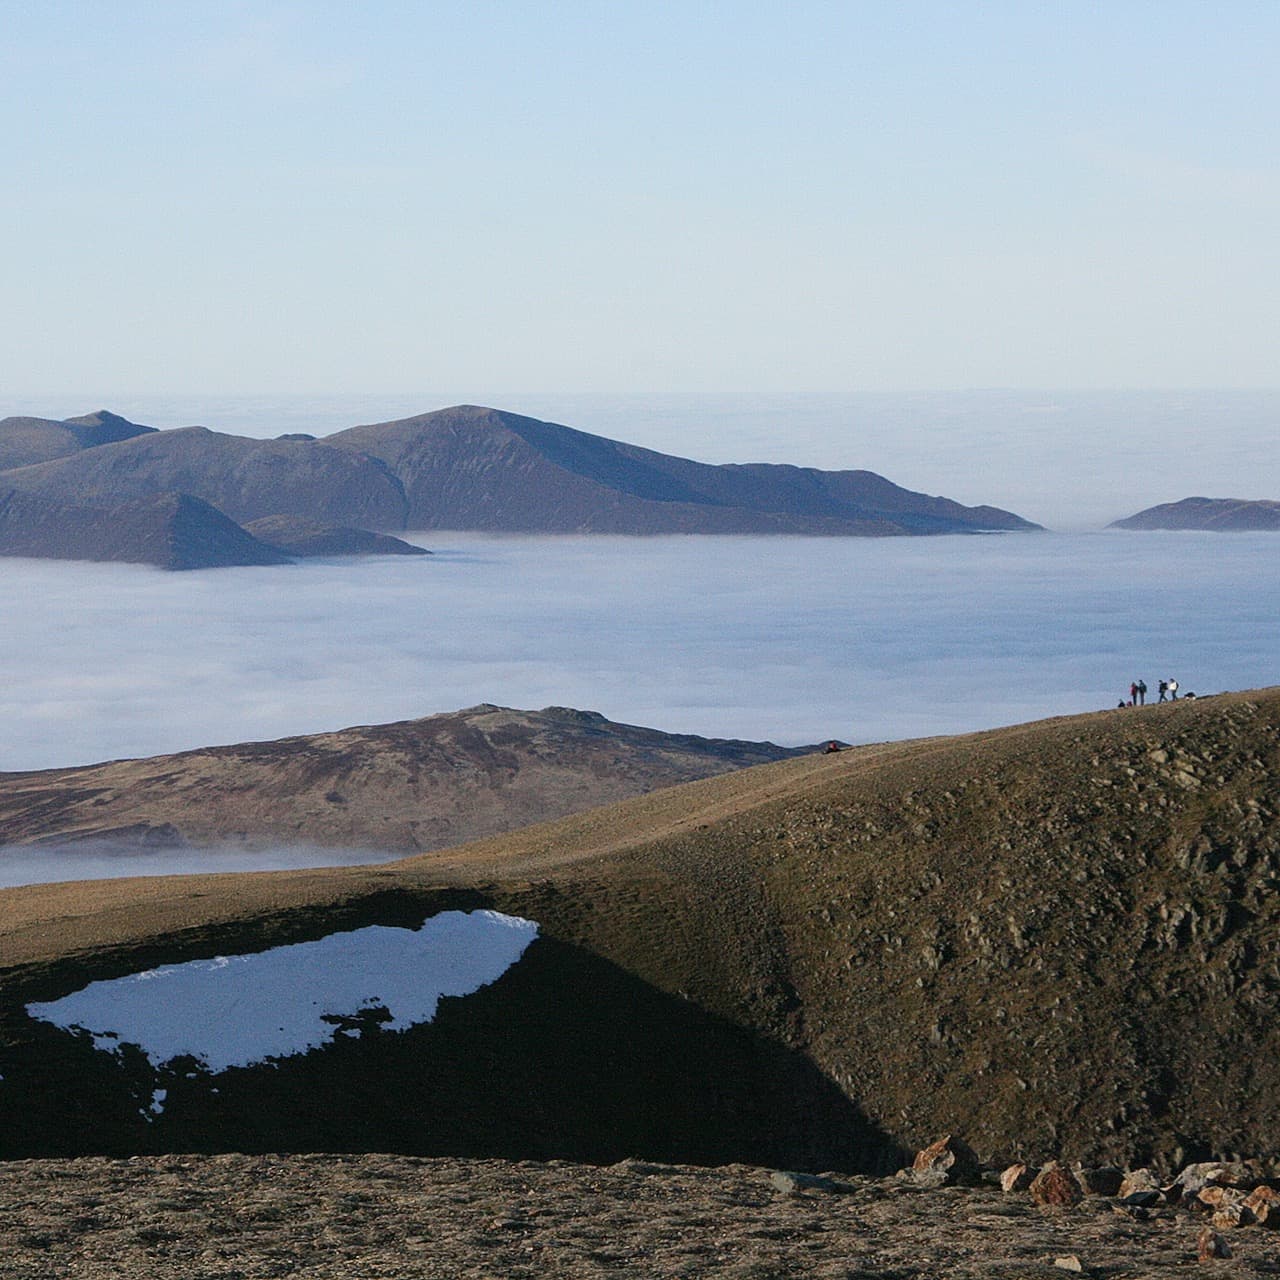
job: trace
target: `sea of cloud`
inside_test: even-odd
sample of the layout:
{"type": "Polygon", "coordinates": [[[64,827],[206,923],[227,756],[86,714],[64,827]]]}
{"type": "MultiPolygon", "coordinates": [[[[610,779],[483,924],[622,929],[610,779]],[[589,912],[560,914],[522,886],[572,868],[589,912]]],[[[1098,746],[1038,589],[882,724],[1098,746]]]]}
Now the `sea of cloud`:
{"type": "MultiPolygon", "coordinates": [[[[488,538],[453,533],[419,539],[437,552],[431,558],[313,561],[289,567],[173,574],[142,567],[7,560],[2,564],[10,605],[0,657],[0,769],[30,770],[409,718],[486,702],[529,708],[566,704],[664,730],[802,744],[834,736],[857,742],[947,733],[1114,706],[1133,679],[1173,676],[1196,693],[1280,683],[1280,559],[1275,536],[1111,532],[876,540],[783,538],[488,538]]],[[[4,851],[0,883],[207,870],[245,870],[385,860],[385,852],[275,849],[251,853],[76,848],[4,851]]]]}
{"type": "Polygon", "coordinates": [[[419,539],[437,552],[431,558],[315,561],[284,567],[171,574],[143,567],[8,560],[3,564],[9,607],[0,659],[0,769],[37,769],[410,718],[487,702],[528,708],[565,704],[665,730],[801,744],[831,737],[868,741],[959,731],[1112,706],[1133,679],[1170,676],[1198,694],[1280,681],[1280,559],[1275,536],[1111,532],[874,540],[787,538],[488,538],[453,533],[419,539]]]}

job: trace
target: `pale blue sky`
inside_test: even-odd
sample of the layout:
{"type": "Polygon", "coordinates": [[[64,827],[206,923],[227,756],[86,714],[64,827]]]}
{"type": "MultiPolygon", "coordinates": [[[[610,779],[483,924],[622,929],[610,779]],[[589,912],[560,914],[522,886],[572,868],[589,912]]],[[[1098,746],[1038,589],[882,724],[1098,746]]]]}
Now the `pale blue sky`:
{"type": "Polygon", "coordinates": [[[0,220],[7,305],[0,326],[0,393],[89,393],[384,392],[422,387],[537,388],[570,391],[839,391],[987,387],[1273,387],[1280,328],[1279,4],[1269,3],[603,3],[163,3],[0,0],[0,220]]]}

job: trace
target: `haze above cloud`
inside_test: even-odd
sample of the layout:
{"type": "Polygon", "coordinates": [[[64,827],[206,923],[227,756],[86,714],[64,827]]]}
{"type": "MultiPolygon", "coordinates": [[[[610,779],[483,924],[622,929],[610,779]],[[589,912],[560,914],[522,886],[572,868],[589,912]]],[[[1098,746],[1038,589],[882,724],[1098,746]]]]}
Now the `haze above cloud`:
{"type": "Polygon", "coordinates": [[[1280,8],[1256,1],[1213,7],[1136,1],[1108,6],[800,3],[784,5],[444,3],[98,3],[7,6],[0,62],[0,135],[10,196],[0,209],[0,232],[11,249],[0,329],[0,391],[49,393],[329,391],[512,387],[607,391],[1272,385],[1280,327],[1277,287],[1280,8]]]}

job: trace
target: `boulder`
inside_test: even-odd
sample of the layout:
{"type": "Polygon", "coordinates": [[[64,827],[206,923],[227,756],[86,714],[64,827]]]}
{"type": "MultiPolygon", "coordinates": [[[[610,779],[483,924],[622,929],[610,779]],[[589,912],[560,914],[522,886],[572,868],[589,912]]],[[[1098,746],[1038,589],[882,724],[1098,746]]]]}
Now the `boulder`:
{"type": "Polygon", "coordinates": [[[1028,1189],[1038,1173],[1038,1169],[1019,1162],[1011,1165],[1003,1171],[1000,1177],[1000,1183],[1002,1190],[1006,1193],[1012,1193],[1024,1191],[1028,1189]]]}
{"type": "Polygon", "coordinates": [[[1211,1227],[1206,1227],[1201,1230],[1197,1240],[1197,1259],[1202,1262],[1232,1257],[1231,1249],[1223,1237],[1211,1227]]]}
{"type": "Polygon", "coordinates": [[[1246,1198],[1244,1203],[1259,1224],[1273,1230],[1280,1229],[1280,1192],[1269,1186],[1261,1186],[1254,1189],[1246,1198]]]}
{"type": "Polygon", "coordinates": [[[934,1181],[938,1173],[943,1175],[941,1185],[974,1184],[980,1180],[981,1170],[977,1156],[967,1144],[952,1135],[946,1135],[917,1153],[909,1172],[909,1180],[921,1184],[939,1185],[934,1181]]]}
{"type": "Polygon", "coordinates": [[[1056,1161],[1050,1161],[1030,1184],[1029,1193],[1034,1202],[1043,1206],[1073,1206],[1083,1199],[1084,1191],[1072,1170],[1056,1161]]]}

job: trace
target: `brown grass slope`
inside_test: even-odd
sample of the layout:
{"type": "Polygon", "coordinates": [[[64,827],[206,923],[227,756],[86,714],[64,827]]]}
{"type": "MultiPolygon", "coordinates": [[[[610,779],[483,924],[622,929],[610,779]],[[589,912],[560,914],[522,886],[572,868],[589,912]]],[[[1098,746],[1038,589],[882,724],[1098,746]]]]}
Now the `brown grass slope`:
{"type": "Polygon", "coordinates": [[[561,708],[525,711],[488,705],[397,723],[65,769],[0,774],[0,843],[195,845],[250,848],[285,844],[386,851],[387,858],[474,840],[663,787],[798,754],[773,744],[675,735],[609,721],[597,713],[561,708]]]}
{"type": "MultiPolygon", "coordinates": [[[[359,1080],[384,1068],[400,1090],[428,1078],[451,1116],[466,1107],[467,1128],[401,1107],[398,1131],[415,1150],[608,1158],[632,1154],[872,1167],[940,1132],[960,1131],[990,1160],[1017,1153],[1134,1160],[1183,1152],[1270,1152],[1280,1141],[1280,690],[1272,689],[782,762],[661,792],[496,839],[372,869],[39,887],[5,893],[0,955],[10,1005],[0,1055],[8,1082],[35,1051],[45,1080],[62,1059],[22,1018],[15,1002],[158,961],[316,935],[343,923],[416,919],[447,904],[482,903],[538,920],[544,936],[510,973],[404,1048],[362,1041],[359,1080]],[[505,1071],[498,1046],[515,1047],[521,1070],[505,1071]]],[[[222,1142],[302,1142],[283,1117],[306,1113],[313,1145],[360,1146],[388,1130],[343,1128],[316,1099],[346,1097],[344,1116],[374,1105],[340,1094],[331,1074],[279,1071],[254,1094],[258,1129],[223,1109],[222,1142]]],[[[172,1129],[118,1121],[117,1144],[217,1144],[177,1103],[172,1129]]],[[[64,1148],[84,1139],[62,1108],[57,1118],[64,1148]]]]}

